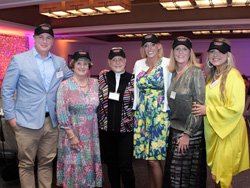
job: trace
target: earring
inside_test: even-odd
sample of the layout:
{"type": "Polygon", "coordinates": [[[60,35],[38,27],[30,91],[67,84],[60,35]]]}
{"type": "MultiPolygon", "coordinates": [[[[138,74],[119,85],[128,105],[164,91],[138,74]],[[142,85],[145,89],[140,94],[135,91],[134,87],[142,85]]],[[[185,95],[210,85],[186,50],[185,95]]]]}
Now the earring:
{"type": "Polygon", "coordinates": [[[210,69],[214,67],[209,61],[207,61],[207,65],[210,69]]]}
{"type": "Polygon", "coordinates": [[[227,66],[229,66],[230,58],[228,56],[227,61],[227,66]]]}

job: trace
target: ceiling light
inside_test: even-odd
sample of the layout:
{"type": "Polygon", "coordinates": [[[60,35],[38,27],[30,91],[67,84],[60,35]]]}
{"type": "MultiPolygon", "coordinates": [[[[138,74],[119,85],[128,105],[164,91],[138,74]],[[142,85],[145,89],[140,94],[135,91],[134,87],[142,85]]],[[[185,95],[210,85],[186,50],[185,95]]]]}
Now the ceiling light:
{"type": "Polygon", "coordinates": [[[78,16],[93,15],[96,13],[96,10],[94,10],[92,5],[90,1],[88,0],[76,0],[72,1],[66,1],[65,3],[65,7],[66,11],[72,13],[70,14],[74,14],[78,16]]]}
{"type": "Polygon", "coordinates": [[[195,35],[200,35],[202,33],[199,31],[193,31],[192,33],[195,35]]]}
{"type": "Polygon", "coordinates": [[[220,34],[222,32],[218,30],[215,31],[212,31],[213,34],[220,34]]]}
{"type": "Polygon", "coordinates": [[[250,6],[250,0],[232,0],[232,6],[250,6]]]}
{"type": "Polygon", "coordinates": [[[233,30],[232,33],[237,34],[243,33],[242,32],[242,30],[233,30]]]}
{"type": "Polygon", "coordinates": [[[195,5],[192,4],[191,1],[187,0],[160,0],[160,4],[165,8],[168,10],[175,10],[186,9],[190,9],[194,8],[195,5]]]}
{"type": "Polygon", "coordinates": [[[222,30],[221,33],[224,34],[230,34],[231,33],[230,30],[222,30]]]}
{"type": "MultiPolygon", "coordinates": [[[[128,34],[121,34],[117,35],[118,37],[125,38],[131,38],[138,37],[142,37],[148,34],[144,33],[136,33],[134,34],[130,33],[128,34]]],[[[160,36],[171,36],[171,34],[169,33],[164,32],[162,33],[154,33],[155,35],[160,36]]]]}
{"type": "Polygon", "coordinates": [[[52,17],[55,18],[64,18],[80,16],[90,16],[104,14],[126,13],[131,11],[131,1],[129,0],[73,0],[69,1],[64,1],[56,3],[46,4],[41,4],[39,7],[40,13],[46,16],[52,17]]]}
{"type": "Polygon", "coordinates": [[[201,31],[201,34],[206,34],[206,35],[211,33],[209,32],[211,31],[201,31]]]}
{"type": "Polygon", "coordinates": [[[180,10],[198,8],[214,8],[232,6],[250,6],[250,0],[159,0],[160,3],[165,9],[170,10],[180,10]]]}
{"type": "Polygon", "coordinates": [[[204,34],[204,35],[207,34],[246,34],[250,33],[250,29],[245,29],[241,30],[239,29],[237,30],[221,30],[205,31],[193,31],[191,32],[195,35],[199,35],[204,34]]]}
{"type": "Polygon", "coordinates": [[[40,15],[41,14],[42,14],[49,17],[57,18],[62,17],[66,17],[70,15],[70,13],[66,12],[65,6],[65,2],[60,2],[56,3],[48,4],[43,4],[39,6],[40,15]]]}
{"type": "Polygon", "coordinates": [[[169,33],[161,33],[160,37],[161,36],[171,36],[171,34],[169,33]]]}
{"type": "Polygon", "coordinates": [[[197,7],[200,8],[214,8],[223,7],[227,7],[228,5],[227,0],[195,0],[196,4],[197,2],[197,7]]]}
{"type": "Polygon", "coordinates": [[[134,35],[132,34],[126,34],[123,36],[130,38],[134,37],[134,35]]]}
{"type": "Polygon", "coordinates": [[[242,33],[250,33],[250,30],[242,30],[242,33]]]}

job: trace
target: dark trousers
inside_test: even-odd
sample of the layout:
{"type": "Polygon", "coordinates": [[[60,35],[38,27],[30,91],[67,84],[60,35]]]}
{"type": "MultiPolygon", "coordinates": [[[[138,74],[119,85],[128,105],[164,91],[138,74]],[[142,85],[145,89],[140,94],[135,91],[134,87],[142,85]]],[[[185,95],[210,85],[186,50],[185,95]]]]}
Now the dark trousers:
{"type": "Polygon", "coordinates": [[[125,188],[135,188],[135,178],[133,169],[132,165],[133,153],[133,133],[122,133],[108,132],[100,130],[99,133],[100,137],[100,141],[101,153],[102,161],[107,164],[108,170],[108,175],[110,183],[112,188],[120,188],[121,184],[120,180],[122,180],[123,186],[125,188]]]}

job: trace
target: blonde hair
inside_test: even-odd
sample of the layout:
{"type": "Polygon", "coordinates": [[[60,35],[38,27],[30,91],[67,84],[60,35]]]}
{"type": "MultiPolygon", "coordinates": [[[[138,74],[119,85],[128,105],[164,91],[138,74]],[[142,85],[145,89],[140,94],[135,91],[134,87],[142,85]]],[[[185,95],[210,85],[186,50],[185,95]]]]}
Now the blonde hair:
{"type": "MultiPolygon", "coordinates": [[[[164,55],[163,47],[161,43],[159,43],[155,44],[160,46],[160,47],[158,51],[158,57],[159,59],[163,57],[164,55]]],[[[147,58],[145,51],[144,46],[141,46],[140,51],[141,57],[143,58],[147,58]]]]}
{"type": "MultiPolygon", "coordinates": [[[[223,67],[220,84],[220,88],[221,98],[224,103],[225,103],[226,99],[225,92],[226,94],[226,87],[225,89],[226,81],[228,74],[232,68],[233,66],[234,68],[235,61],[233,56],[231,52],[227,52],[228,57],[226,62],[224,63],[222,69],[223,67]]],[[[206,73],[206,83],[208,83],[214,81],[215,74],[216,70],[216,67],[212,65],[209,61],[208,55],[207,57],[207,61],[205,73],[206,73]]],[[[223,38],[218,38],[216,39],[215,39],[211,42],[222,42],[228,44],[230,47],[230,43],[227,39],[223,38]]]]}
{"type": "MultiPolygon", "coordinates": [[[[169,61],[168,69],[170,72],[174,72],[176,71],[177,63],[174,57],[174,49],[171,49],[170,55],[169,59],[170,57],[170,63],[169,61]]],[[[190,56],[188,61],[188,65],[190,66],[192,65],[196,67],[201,68],[202,66],[201,64],[197,63],[196,58],[196,57],[192,48],[190,50],[190,56]]]]}

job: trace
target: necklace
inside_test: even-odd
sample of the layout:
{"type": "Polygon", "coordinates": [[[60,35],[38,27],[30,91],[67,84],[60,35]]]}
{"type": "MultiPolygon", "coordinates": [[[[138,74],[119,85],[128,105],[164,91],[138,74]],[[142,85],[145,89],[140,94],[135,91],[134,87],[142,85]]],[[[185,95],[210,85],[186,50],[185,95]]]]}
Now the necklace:
{"type": "Polygon", "coordinates": [[[224,70],[220,72],[216,71],[214,72],[213,79],[216,80],[223,74],[227,71],[225,70],[224,70]]]}
{"type": "Polygon", "coordinates": [[[227,68],[221,71],[220,72],[216,70],[214,73],[213,78],[215,80],[219,79],[218,78],[229,70],[229,67],[225,67],[227,68]]]}
{"type": "Polygon", "coordinates": [[[222,74],[223,74],[224,71],[222,72],[215,71],[214,75],[217,77],[218,77],[222,74]]]}
{"type": "Polygon", "coordinates": [[[79,85],[81,89],[82,88],[86,88],[88,85],[88,83],[84,84],[86,85],[79,85]]]}
{"type": "Polygon", "coordinates": [[[84,89],[88,87],[88,81],[89,83],[88,78],[85,84],[84,85],[79,83],[81,82],[77,80],[79,79],[75,78],[74,79],[78,86],[82,89],[84,89]]]}
{"type": "Polygon", "coordinates": [[[182,74],[184,72],[186,72],[184,71],[188,69],[188,64],[186,64],[184,68],[183,68],[179,71],[176,70],[177,75],[182,74]]]}
{"type": "Polygon", "coordinates": [[[227,63],[224,67],[221,68],[224,68],[220,71],[217,70],[219,70],[217,67],[214,73],[215,76],[218,77],[230,70],[230,65],[229,67],[227,63]]]}

